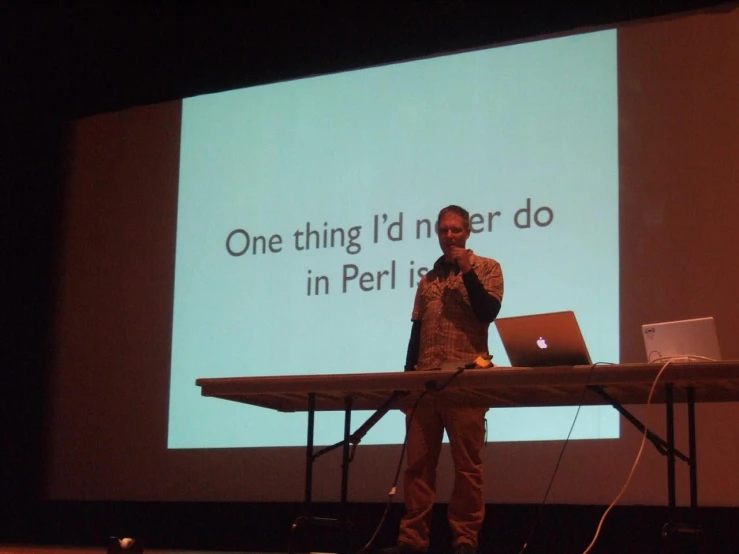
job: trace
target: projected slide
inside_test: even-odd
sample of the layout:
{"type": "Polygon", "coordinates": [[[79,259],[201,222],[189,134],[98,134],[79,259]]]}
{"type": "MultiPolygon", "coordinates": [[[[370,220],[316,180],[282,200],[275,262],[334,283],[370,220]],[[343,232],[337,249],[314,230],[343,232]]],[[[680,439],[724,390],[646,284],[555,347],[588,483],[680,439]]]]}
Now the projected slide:
{"type": "MultiPolygon", "coordinates": [[[[506,279],[502,316],[564,310],[575,311],[594,362],[619,362],[619,336],[617,90],[616,31],[605,31],[220,93],[183,101],[168,447],[173,448],[304,446],[306,414],[287,414],[200,396],[195,379],[207,377],[384,372],[403,371],[415,288],[420,277],[442,253],[432,228],[438,211],[447,204],[463,205],[473,216],[469,249],[500,261],[506,279]]],[[[567,437],[576,408],[490,410],[488,439],[494,441],[553,440],[567,437]]],[[[573,435],[574,439],[618,437],[618,416],[611,408],[582,408],[573,435]]],[[[387,415],[363,440],[364,445],[401,443],[404,432],[403,415],[397,412],[387,415]]],[[[342,437],[343,413],[320,413],[316,420],[316,444],[332,444],[342,437]]],[[[509,364],[494,327],[490,326],[490,350],[497,365],[509,364]]],[[[353,419],[357,427],[369,414],[357,411],[353,419]]]]}

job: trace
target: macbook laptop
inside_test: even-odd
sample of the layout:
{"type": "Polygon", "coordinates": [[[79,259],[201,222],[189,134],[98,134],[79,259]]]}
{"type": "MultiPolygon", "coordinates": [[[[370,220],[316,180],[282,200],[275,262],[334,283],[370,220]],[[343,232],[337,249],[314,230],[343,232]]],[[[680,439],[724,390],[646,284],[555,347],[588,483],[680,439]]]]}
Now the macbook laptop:
{"type": "Polygon", "coordinates": [[[715,323],[713,317],[705,317],[694,319],[647,324],[642,326],[642,332],[648,361],[654,361],[663,362],[668,360],[679,361],[705,361],[721,359],[715,323]]]}
{"type": "Polygon", "coordinates": [[[570,311],[497,318],[495,324],[512,367],[521,367],[591,365],[591,360],[574,312],[570,311]]]}

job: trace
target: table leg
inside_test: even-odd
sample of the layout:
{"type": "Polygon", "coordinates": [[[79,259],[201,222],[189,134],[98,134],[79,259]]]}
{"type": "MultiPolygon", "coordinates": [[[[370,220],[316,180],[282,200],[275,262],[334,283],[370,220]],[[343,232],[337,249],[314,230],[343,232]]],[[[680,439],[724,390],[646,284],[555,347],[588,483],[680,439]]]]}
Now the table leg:
{"type": "Polygon", "coordinates": [[[688,422],[689,440],[689,453],[690,461],[689,465],[690,477],[690,504],[692,509],[698,508],[698,502],[697,498],[698,494],[697,485],[697,449],[696,440],[695,417],[695,387],[689,386],[686,391],[687,395],[688,422]]]}
{"type": "MultiPolygon", "coordinates": [[[[315,393],[308,393],[308,422],[307,437],[306,460],[305,491],[305,510],[310,512],[310,506],[312,499],[312,480],[313,464],[314,460],[313,456],[314,444],[315,397],[315,393]]],[[[309,515],[307,512],[305,515],[309,515]]]]}
{"type": "Polygon", "coordinates": [[[674,387],[672,383],[665,384],[666,392],[665,400],[666,410],[667,442],[668,447],[667,458],[668,494],[668,506],[672,511],[676,506],[676,488],[675,483],[676,479],[675,472],[675,448],[674,425],[674,406],[673,397],[674,387]]]}

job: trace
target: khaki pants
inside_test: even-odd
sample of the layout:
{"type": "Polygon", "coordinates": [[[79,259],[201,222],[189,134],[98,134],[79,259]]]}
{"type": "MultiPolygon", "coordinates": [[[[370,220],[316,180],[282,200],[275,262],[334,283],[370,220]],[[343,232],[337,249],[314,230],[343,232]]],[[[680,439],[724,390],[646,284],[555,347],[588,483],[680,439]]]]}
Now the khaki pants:
{"type": "MultiPolygon", "coordinates": [[[[450,403],[439,397],[422,403],[417,409],[410,424],[407,446],[407,467],[404,474],[405,514],[400,524],[399,542],[405,543],[418,550],[427,550],[429,542],[429,529],[432,512],[436,499],[436,470],[445,428],[449,437],[451,453],[454,465],[454,484],[448,510],[448,518],[452,533],[454,545],[466,543],[477,549],[479,531],[483,523],[485,508],[483,493],[482,463],[480,453],[485,441],[485,416],[487,408],[470,407],[450,403]]],[[[410,416],[410,409],[406,415],[406,425],[410,416]]]]}

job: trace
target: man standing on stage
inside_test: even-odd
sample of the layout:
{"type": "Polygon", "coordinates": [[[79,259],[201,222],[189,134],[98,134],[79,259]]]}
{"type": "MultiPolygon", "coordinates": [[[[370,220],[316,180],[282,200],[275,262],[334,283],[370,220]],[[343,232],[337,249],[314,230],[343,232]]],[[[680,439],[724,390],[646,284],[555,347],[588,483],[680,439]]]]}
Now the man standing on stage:
{"type": "MultiPolygon", "coordinates": [[[[447,363],[466,365],[481,356],[488,359],[488,329],[500,310],[503,293],[503,278],[500,264],[495,260],[479,256],[465,247],[470,234],[470,214],[460,206],[450,205],[440,211],[437,221],[437,234],[443,254],[420,282],[417,289],[412,317],[412,328],[405,367],[406,371],[420,371],[436,369],[447,363]]],[[[413,414],[405,414],[408,423],[407,466],[404,474],[405,514],[401,522],[397,546],[383,550],[384,554],[413,554],[427,552],[429,543],[429,529],[432,512],[436,499],[436,471],[444,430],[448,433],[454,468],[454,486],[448,509],[448,518],[452,533],[455,554],[475,554],[485,511],[481,453],[485,438],[485,415],[488,409],[461,405],[443,397],[429,395],[413,414]]]]}

